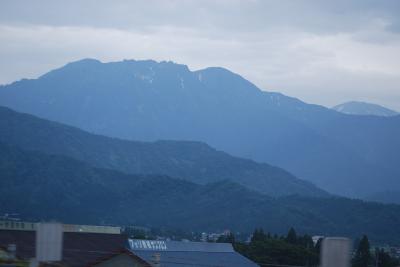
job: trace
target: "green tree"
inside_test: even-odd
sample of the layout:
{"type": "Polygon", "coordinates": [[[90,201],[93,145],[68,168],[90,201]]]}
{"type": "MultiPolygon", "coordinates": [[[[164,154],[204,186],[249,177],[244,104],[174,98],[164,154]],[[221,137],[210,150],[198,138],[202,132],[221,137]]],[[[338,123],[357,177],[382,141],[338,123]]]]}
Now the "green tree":
{"type": "Polygon", "coordinates": [[[251,241],[252,242],[262,241],[266,241],[267,240],[267,236],[264,232],[262,228],[258,229],[255,229],[255,230],[252,236],[251,241]]]}
{"type": "Polygon", "coordinates": [[[297,244],[297,235],[294,229],[292,228],[291,227],[286,237],[286,242],[288,242],[290,244],[297,244]]]}
{"type": "Polygon", "coordinates": [[[398,266],[398,262],[382,249],[377,249],[376,252],[375,256],[375,260],[376,266],[381,267],[391,267],[398,266]]]}
{"type": "Polygon", "coordinates": [[[235,249],[240,253],[256,262],[261,264],[282,265],[307,266],[318,266],[319,260],[319,252],[314,246],[312,239],[309,235],[297,236],[296,232],[292,228],[289,232],[287,236],[280,237],[274,234],[275,238],[271,238],[271,234],[267,234],[261,229],[256,229],[253,234],[251,241],[249,244],[237,242],[234,245],[235,249]],[[289,240],[295,244],[290,243],[286,240],[289,240]]]}
{"type": "Polygon", "coordinates": [[[357,250],[353,259],[353,267],[368,267],[371,262],[370,246],[368,238],[365,234],[360,241],[358,245],[358,246],[357,250]]]}
{"type": "Polygon", "coordinates": [[[314,243],[311,236],[306,234],[303,236],[298,236],[297,239],[297,244],[302,246],[308,248],[314,247],[314,243]]]}

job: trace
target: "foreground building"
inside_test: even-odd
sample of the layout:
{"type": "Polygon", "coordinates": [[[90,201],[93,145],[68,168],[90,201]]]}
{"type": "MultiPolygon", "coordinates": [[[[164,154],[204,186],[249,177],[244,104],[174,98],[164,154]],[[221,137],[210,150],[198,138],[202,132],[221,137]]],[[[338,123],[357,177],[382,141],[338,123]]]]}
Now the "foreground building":
{"type": "Polygon", "coordinates": [[[180,267],[184,266],[199,267],[209,266],[222,267],[252,267],[259,266],[233,250],[232,244],[218,243],[196,242],[164,241],[129,239],[124,235],[110,229],[105,229],[101,227],[89,226],[77,228],[60,225],[44,224],[33,226],[24,225],[23,229],[6,229],[0,230],[0,246],[4,255],[11,252],[16,261],[24,261],[34,263],[38,266],[94,267],[180,267]],[[59,247],[59,258],[46,262],[31,261],[42,257],[38,251],[52,251],[54,247],[59,247]],[[58,234],[52,230],[59,228],[58,234]],[[6,251],[10,248],[14,251],[6,251]]]}
{"type": "MultiPolygon", "coordinates": [[[[102,258],[114,255],[126,246],[126,236],[119,234],[89,233],[80,232],[63,232],[62,247],[62,260],[63,266],[76,267],[82,267],[97,261],[102,258]]],[[[36,257],[36,231],[5,230],[0,230],[0,245],[6,248],[10,246],[11,244],[15,246],[15,258],[21,260],[29,261],[36,257]]]]}

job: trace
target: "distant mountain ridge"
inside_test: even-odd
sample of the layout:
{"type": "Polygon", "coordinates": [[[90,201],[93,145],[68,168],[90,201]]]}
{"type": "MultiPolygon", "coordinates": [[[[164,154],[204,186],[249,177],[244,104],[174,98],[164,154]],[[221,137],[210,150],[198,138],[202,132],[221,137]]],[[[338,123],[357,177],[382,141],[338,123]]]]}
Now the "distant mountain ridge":
{"type": "Polygon", "coordinates": [[[226,229],[250,233],[256,227],[262,227],[272,232],[283,234],[292,226],[301,233],[325,235],[358,236],[365,233],[375,242],[395,244],[400,242],[400,238],[397,227],[400,222],[400,205],[386,205],[334,197],[324,198],[311,198],[295,196],[272,198],[248,189],[230,181],[222,181],[205,185],[199,185],[183,180],[157,175],[128,175],[116,171],[94,168],[87,164],[64,156],[48,155],[34,151],[26,151],[14,146],[7,145],[0,142],[0,212],[16,212],[28,220],[60,220],[66,223],[132,225],[143,225],[149,227],[160,227],[190,231],[216,231],[226,229]]]}
{"type": "Polygon", "coordinates": [[[320,106],[307,104],[299,100],[276,93],[264,92],[242,77],[223,68],[209,68],[191,72],[187,66],[170,62],[140,61],[128,60],[120,62],[102,63],[96,60],[87,59],[68,64],[61,68],[51,71],[37,79],[20,81],[0,87],[0,104],[16,110],[77,127],[93,133],[126,139],[143,141],[172,140],[200,141],[233,155],[268,163],[284,168],[298,177],[309,180],[318,186],[333,193],[350,196],[365,196],[374,192],[400,188],[398,178],[400,174],[400,117],[350,116],[320,106]]]}
{"type": "Polygon", "coordinates": [[[172,141],[140,142],[128,141],[91,134],[76,128],[38,118],[31,115],[19,113],[0,106],[0,142],[20,147],[28,150],[39,151],[51,155],[64,155],[85,162],[95,167],[111,169],[131,174],[164,175],[183,179],[200,184],[204,184],[226,180],[230,180],[262,193],[272,196],[278,196],[295,194],[309,196],[327,196],[326,192],[306,181],[300,180],[284,170],[264,163],[257,163],[251,160],[238,158],[216,150],[203,143],[190,141],[172,141]]]}
{"type": "Polygon", "coordinates": [[[332,109],[342,113],[353,115],[365,115],[382,116],[387,117],[399,115],[399,113],[395,111],[376,104],[369,103],[356,101],[350,101],[333,107],[332,109]]]}
{"type": "Polygon", "coordinates": [[[375,193],[370,195],[365,198],[365,200],[370,201],[374,201],[382,203],[391,204],[399,204],[400,206],[400,191],[399,191],[387,190],[389,191],[379,192],[375,193]]]}

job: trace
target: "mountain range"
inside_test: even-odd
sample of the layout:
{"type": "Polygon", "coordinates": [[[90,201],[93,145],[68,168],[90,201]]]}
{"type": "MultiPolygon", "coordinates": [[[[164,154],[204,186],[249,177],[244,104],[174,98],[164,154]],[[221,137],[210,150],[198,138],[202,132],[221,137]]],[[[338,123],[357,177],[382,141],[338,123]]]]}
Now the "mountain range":
{"type": "Polygon", "coordinates": [[[35,151],[28,151],[0,142],[0,211],[18,213],[26,220],[60,220],[66,223],[134,225],[193,231],[216,231],[228,228],[237,231],[249,233],[256,227],[262,227],[271,232],[283,234],[291,227],[295,227],[298,232],[321,235],[341,235],[355,237],[367,233],[373,242],[396,244],[400,242],[397,228],[400,222],[400,205],[388,205],[336,197],[315,198],[311,197],[291,196],[273,198],[249,189],[230,181],[221,181],[204,185],[200,185],[187,181],[159,175],[129,175],[117,171],[97,168],[68,157],[57,155],[50,155],[35,151]]]}
{"type": "Polygon", "coordinates": [[[387,117],[347,115],[321,106],[308,104],[296,99],[277,93],[263,91],[242,77],[225,69],[214,67],[192,72],[187,66],[168,62],[142,61],[128,60],[120,62],[103,63],[91,58],[67,64],[36,79],[25,79],[8,85],[0,86],[0,104],[16,110],[80,128],[89,132],[117,138],[140,141],[174,140],[199,141],[235,156],[246,158],[280,167],[302,179],[308,180],[324,190],[340,195],[360,197],[387,190],[399,190],[400,164],[400,116],[387,117]]]}
{"type": "Polygon", "coordinates": [[[204,184],[226,180],[238,183],[248,188],[270,196],[294,195],[317,196],[327,196],[328,193],[318,188],[309,182],[299,179],[282,169],[263,163],[258,163],[251,160],[242,159],[214,149],[204,143],[189,141],[168,141],[146,142],[129,141],[92,134],[73,127],[38,118],[28,114],[19,113],[0,106],[0,141],[6,144],[20,147],[27,150],[37,151],[51,155],[61,155],[82,161],[95,167],[115,170],[130,174],[151,175],[166,175],[187,180],[199,184],[204,184]]]}
{"type": "Polygon", "coordinates": [[[379,105],[370,103],[355,101],[351,101],[333,107],[332,110],[333,109],[339,112],[352,115],[363,115],[382,116],[386,117],[395,116],[399,115],[399,113],[395,111],[379,105]]]}

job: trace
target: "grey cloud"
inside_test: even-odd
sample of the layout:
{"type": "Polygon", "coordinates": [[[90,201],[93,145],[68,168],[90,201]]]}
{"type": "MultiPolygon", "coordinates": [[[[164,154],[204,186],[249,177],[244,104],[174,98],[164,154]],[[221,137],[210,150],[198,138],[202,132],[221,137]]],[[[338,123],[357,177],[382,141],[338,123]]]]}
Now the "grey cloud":
{"type": "Polygon", "coordinates": [[[58,1],[46,0],[32,1],[10,0],[1,1],[0,18],[0,23],[17,23],[38,24],[58,26],[81,26],[104,27],[139,30],[148,30],[155,27],[168,25],[178,27],[205,28],[214,28],[222,30],[241,31],[260,31],[272,28],[299,28],[305,31],[323,33],[355,31],[363,27],[375,18],[387,19],[390,23],[389,29],[397,29],[400,6],[400,1],[392,0],[381,1],[365,0],[355,0],[351,1],[339,0],[335,1],[313,0],[299,0],[295,1],[287,0],[274,1],[270,0],[259,1],[233,0],[216,1],[172,0],[158,1],[154,0],[146,1],[129,1],[125,0],[115,1],[98,0],[78,1],[64,0],[58,1]]]}

